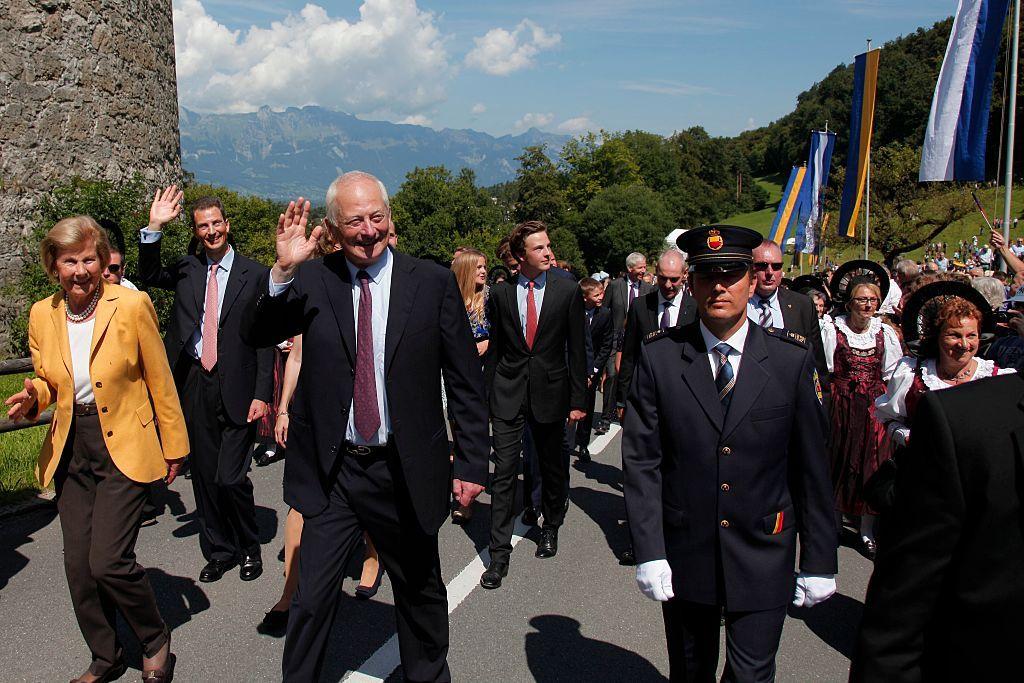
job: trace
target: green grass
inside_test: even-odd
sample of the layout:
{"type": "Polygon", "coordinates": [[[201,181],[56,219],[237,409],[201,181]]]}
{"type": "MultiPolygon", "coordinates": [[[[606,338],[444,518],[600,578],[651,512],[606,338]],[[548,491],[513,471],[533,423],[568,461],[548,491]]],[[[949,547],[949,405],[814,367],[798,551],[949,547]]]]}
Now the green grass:
{"type": "Polygon", "coordinates": [[[722,221],[727,224],[746,227],[756,230],[763,235],[767,235],[775,216],[787,178],[780,174],[756,179],[757,183],[767,191],[769,195],[768,205],[762,210],[735,215],[722,221]]]}
{"type": "MultiPolygon", "coordinates": [[[[0,505],[7,504],[37,493],[40,489],[35,478],[34,469],[40,449],[47,432],[47,427],[43,426],[14,431],[0,434],[0,505]]],[[[0,398],[5,399],[23,388],[23,378],[31,375],[9,375],[0,377],[0,398]]]]}

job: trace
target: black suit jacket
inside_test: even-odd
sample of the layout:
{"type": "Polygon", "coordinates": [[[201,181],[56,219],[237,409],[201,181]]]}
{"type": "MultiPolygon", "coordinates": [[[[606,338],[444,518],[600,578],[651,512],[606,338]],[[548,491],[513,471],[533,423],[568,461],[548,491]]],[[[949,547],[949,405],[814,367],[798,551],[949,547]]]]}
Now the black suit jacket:
{"type": "Polygon", "coordinates": [[[588,330],[590,343],[588,347],[587,378],[595,382],[604,370],[613,348],[614,337],[610,310],[602,306],[595,309],[588,330]]]}
{"type": "Polygon", "coordinates": [[[825,382],[829,376],[817,314],[812,300],[806,295],[780,287],[778,291],[780,305],[785,329],[798,333],[806,338],[813,354],[816,368],[822,381],[825,382]]]}
{"type": "MultiPolygon", "coordinates": [[[[255,298],[269,271],[266,267],[241,255],[236,249],[224,296],[219,322],[217,371],[224,408],[230,419],[237,424],[245,424],[252,400],[257,399],[269,403],[273,401],[273,378],[274,352],[273,348],[259,349],[242,341],[241,324],[243,313],[249,301],[255,298]]],[[[209,273],[205,256],[188,255],[167,266],[163,266],[161,260],[161,240],[151,243],[139,243],[139,273],[142,284],[176,292],[172,312],[164,340],[170,365],[180,386],[181,372],[179,362],[191,356],[187,346],[190,338],[200,325],[209,273]]]]}
{"type": "MultiPolygon", "coordinates": [[[[614,279],[607,287],[603,305],[608,307],[611,311],[613,324],[618,336],[621,336],[624,326],[629,306],[628,297],[628,289],[626,277],[614,279]]],[[[641,281],[639,285],[639,298],[655,290],[654,285],[641,281]]]]}
{"type": "Polygon", "coordinates": [[[517,279],[496,284],[491,290],[488,302],[488,319],[490,323],[490,342],[485,359],[485,366],[491,416],[507,420],[513,419],[526,404],[537,421],[550,423],[566,420],[571,409],[586,410],[586,379],[587,375],[585,343],[586,325],[582,295],[575,282],[548,274],[533,350],[527,347],[521,324],[517,300],[517,279]]]}
{"type": "MultiPolygon", "coordinates": [[[[647,334],[660,328],[659,293],[656,289],[643,297],[632,307],[627,315],[624,335],[622,343],[622,353],[616,387],[616,404],[624,407],[635,365],[643,340],[647,334]]],[[[676,296],[681,297],[679,314],[676,327],[686,325],[697,319],[697,307],[696,300],[688,294],[681,292],[676,296]]]]}
{"type": "MultiPolygon", "coordinates": [[[[441,400],[441,370],[446,383],[448,402],[460,447],[453,466],[455,478],[485,485],[488,471],[489,438],[481,367],[459,289],[451,270],[394,251],[384,358],[387,405],[393,440],[418,521],[425,533],[435,534],[448,514],[452,474],[445,417],[441,400]]],[[[337,459],[344,456],[344,441],[353,395],[356,347],[351,275],[341,252],[301,264],[287,293],[269,297],[268,278],[261,283],[264,290],[248,309],[245,327],[248,342],[267,347],[297,334],[303,334],[303,361],[297,386],[289,411],[291,420],[285,469],[285,501],[305,515],[316,515],[326,507],[337,459]]]]}
{"type": "Polygon", "coordinates": [[[927,393],[918,405],[912,424],[909,450],[899,453],[895,508],[886,515],[875,566],[866,597],[863,620],[851,671],[851,680],[887,682],[1011,680],[1019,676],[1021,639],[1024,632],[1024,378],[1020,374],[981,379],[958,387],[927,393]]]}
{"type": "Polygon", "coordinates": [[[793,598],[795,553],[799,534],[801,571],[833,575],[837,570],[834,500],[825,445],[825,415],[815,390],[812,357],[806,346],[786,337],[784,332],[769,333],[751,322],[729,409],[723,414],[698,322],[664,332],[643,344],[624,419],[622,445],[625,501],[637,562],[666,558],[672,567],[675,598],[711,605],[721,604],[731,611],[766,610],[786,605],[793,598]]]}

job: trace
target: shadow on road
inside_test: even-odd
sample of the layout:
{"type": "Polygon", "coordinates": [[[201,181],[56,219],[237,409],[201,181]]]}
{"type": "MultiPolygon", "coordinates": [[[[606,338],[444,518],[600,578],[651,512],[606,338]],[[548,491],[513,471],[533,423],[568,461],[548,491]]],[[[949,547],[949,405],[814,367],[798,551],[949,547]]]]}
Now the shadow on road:
{"type": "MultiPolygon", "coordinates": [[[[624,501],[620,494],[580,486],[571,489],[570,496],[573,503],[587,514],[602,530],[609,548],[617,559],[621,553],[631,547],[630,535],[626,519],[624,501]]],[[[598,483],[617,492],[622,492],[622,475],[619,468],[595,461],[586,464],[576,463],[574,467],[585,474],[587,479],[598,483]]]]}
{"type": "MultiPolygon", "coordinates": [[[[146,572],[155,594],[161,615],[171,632],[191,620],[194,616],[209,609],[211,604],[205,593],[192,578],[170,575],[160,568],[146,568],[146,572]]],[[[118,614],[118,637],[124,648],[127,661],[140,666],[142,656],[138,640],[118,614]]]]}
{"type": "Polygon", "coordinates": [[[828,645],[848,659],[852,657],[864,608],[863,602],[837,592],[832,598],[812,608],[797,608],[790,605],[788,612],[790,617],[804,622],[812,632],[828,645]]]}
{"type": "Polygon", "coordinates": [[[629,681],[633,683],[666,680],[655,666],[638,654],[609,643],[585,637],[580,631],[580,623],[575,619],[560,615],[541,615],[532,618],[529,623],[536,630],[525,635],[525,650],[530,671],[534,679],[541,683],[570,680],[603,681],[629,681]]]}
{"type": "Polygon", "coordinates": [[[0,536],[0,590],[6,587],[10,580],[29,564],[29,558],[17,551],[19,547],[34,542],[32,535],[48,525],[53,521],[57,514],[56,505],[49,505],[35,511],[23,514],[12,515],[3,521],[3,532],[0,536]]]}
{"type": "MultiPolygon", "coordinates": [[[[275,509],[257,505],[255,509],[259,541],[261,545],[269,544],[276,536],[278,528],[278,514],[275,509]]],[[[184,513],[184,506],[181,507],[183,515],[177,513],[176,520],[180,525],[171,532],[175,538],[185,538],[199,534],[198,512],[194,510],[184,513]]]]}
{"type": "Polygon", "coordinates": [[[358,600],[343,595],[340,599],[329,642],[321,680],[326,681],[341,681],[349,671],[359,666],[366,660],[395,633],[396,627],[393,606],[375,599],[369,600],[358,600]]]}

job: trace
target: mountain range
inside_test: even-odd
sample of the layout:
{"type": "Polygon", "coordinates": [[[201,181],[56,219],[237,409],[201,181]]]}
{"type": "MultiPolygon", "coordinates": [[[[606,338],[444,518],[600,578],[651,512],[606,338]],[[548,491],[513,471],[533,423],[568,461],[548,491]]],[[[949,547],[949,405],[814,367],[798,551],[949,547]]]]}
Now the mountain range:
{"type": "Polygon", "coordinates": [[[518,164],[515,160],[526,146],[547,143],[549,154],[555,157],[569,136],[549,134],[532,127],[521,134],[496,137],[470,129],[434,129],[417,125],[364,120],[346,113],[315,106],[309,106],[276,112],[265,106],[255,112],[239,114],[206,114],[179,108],[179,123],[183,166],[198,182],[224,186],[237,192],[282,200],[302,196],[322,199],[328,183],[342,172],[359,169],[375,174],[393,192],[398,190],[408,172],[415,168],[442,165],[455,172],[467,167],[475,172],[477,185],[486,186],[514,180],[518,164]]]}

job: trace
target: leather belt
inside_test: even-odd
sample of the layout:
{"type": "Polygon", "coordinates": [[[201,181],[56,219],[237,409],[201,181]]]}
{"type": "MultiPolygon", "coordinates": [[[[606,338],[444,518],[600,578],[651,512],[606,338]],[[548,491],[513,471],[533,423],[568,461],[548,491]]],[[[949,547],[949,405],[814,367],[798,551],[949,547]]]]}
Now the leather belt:
{"type": "Polygon", "coordinates": [[[73,415],[78,416],[86,416],[98,414],[98,409],[95,403],[89,404],[74,404],[73,409],[73,415]]]}
{"type": "Polygon", "coordinates": [[[350,442],[344,442],[343,449],[346,454],[358,457],[382,457],[391,451],[391,445],[377,446],[357,445],[350,442]]]}

